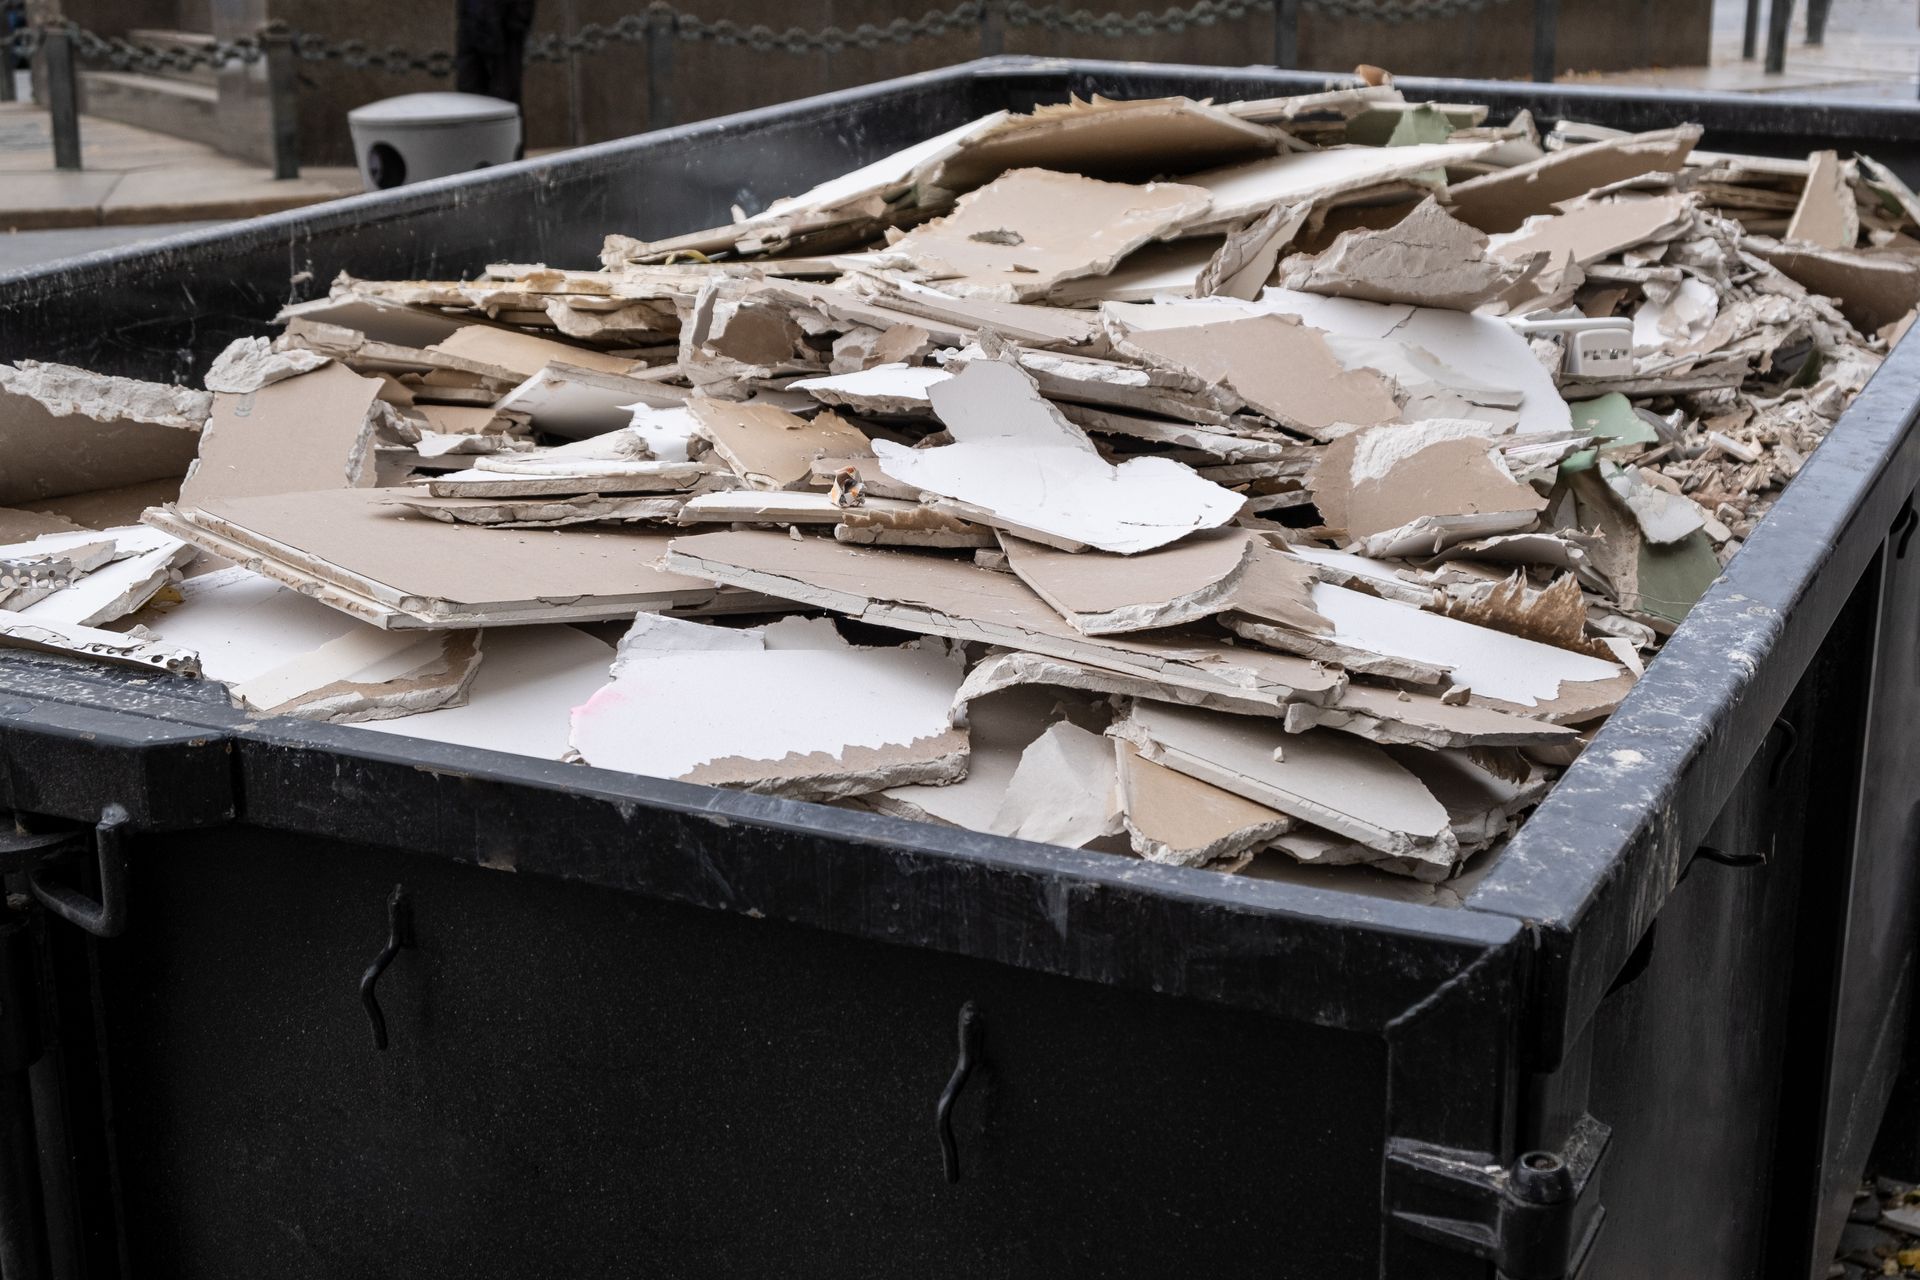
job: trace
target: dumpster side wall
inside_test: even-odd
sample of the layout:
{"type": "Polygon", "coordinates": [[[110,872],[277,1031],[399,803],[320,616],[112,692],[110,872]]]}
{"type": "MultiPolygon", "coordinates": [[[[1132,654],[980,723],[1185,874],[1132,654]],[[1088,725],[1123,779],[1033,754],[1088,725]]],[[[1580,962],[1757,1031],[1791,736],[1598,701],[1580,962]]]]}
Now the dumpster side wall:
{"type": "Polygon", "coordinates": [[[128,1231],[140,1272],[154,1275],[891,1276],[1259,1274],[1320,1279],[1374,1274],[1384,1058],[1377,1040],[960,959],[337,842],[239,829],[143,844],[132,890],[139,918],[101,957],[103,1003],[128,1231]],[[387,936],[386,898],[397,882],[411,895],[416,945],[400,951],[377,986],[391,1047],[376,1053],[355,986],[387,936]],[[953,1122],[961,1179],[946,1182],[933,1112],[957,1061],[957,1012],[970,1000],[982,1019],[981,1063],[961,1091],[953,1122]]]}

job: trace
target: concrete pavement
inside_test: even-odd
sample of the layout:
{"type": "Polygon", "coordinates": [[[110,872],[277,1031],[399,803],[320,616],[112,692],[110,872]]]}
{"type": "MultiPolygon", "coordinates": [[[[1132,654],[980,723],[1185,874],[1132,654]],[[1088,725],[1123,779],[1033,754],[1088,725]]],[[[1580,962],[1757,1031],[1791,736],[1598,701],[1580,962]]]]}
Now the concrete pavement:
{"type": "Polygon", "coordinates": [[[358,174],[350,169],[315,169],[294,180],[276,181],[269,170],[221,154],[208,147],[121,123],[81,117],[82,170],[62,171],[54,169],[48,112],[28,102],[0,103],[0,232],[231,219],[299,207],[361,189],[358,174]]]}

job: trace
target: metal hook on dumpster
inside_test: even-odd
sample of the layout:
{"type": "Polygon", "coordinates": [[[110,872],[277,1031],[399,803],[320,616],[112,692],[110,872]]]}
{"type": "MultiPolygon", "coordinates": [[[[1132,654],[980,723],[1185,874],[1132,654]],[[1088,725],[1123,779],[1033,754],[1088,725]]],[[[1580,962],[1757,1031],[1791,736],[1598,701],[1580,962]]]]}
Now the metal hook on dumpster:
{"type": "Polygon", "coordinates": [[[1903,559],[1907,553],[1909,543],[1916,528],[1920,528],[1920,514],[1915,511],[1913,495],[1909,495],[1899,513],[1889,532],[1890,536],[1898,535],[1898,541],[1895,552],[1895,559],[1903,559]]]}
{"type": "Polygon", "coordinates": [[[396,884],[388,899],[389,936],[385,946],[363,975],[359,988],[361,1000],[370,1019],[375,1050],[385,1050],[389,1046],[385,1020],[375,990],[378,979],[399,951],[413,945],[411,904],[404,886],[396,884]]]}
{"type": "Polygon", "coordinates": [[[952,1110],[976,1064],[983,1030],[977,1005],[968,1000],[960,1009],[958,1024],[959,1053],[954,1071],[940,1097],[936,1109],[936,1125],[942,1152],[946,1181],[956,1183],[960,1177],[959,1157],[952,1127],[952,1110]]]}
{"type": "Polygon", "coordinates": [[[28,884],[35,898],[55,914],[99,938],[117,937],[125,928],[127,911],[128,865],[126,837],[131,815],[120,805],[110,803],[102,812],[101,820],[94,826],[94,845],[101,897],[96,901],[71,888],[51,881],[44,864],[33,865],[28,871],[28,884]]]}
{"type": "Polygon", "coordinates": [[[1796,752],[1798,744],[1798,737],[1796,727],[1784,717],[1778,717],[1774,723],[1773,729],[1785,735],[1785,744],[1774,760],[1769,775],[1769,786],[1778,788],[1784,775],[1785,768],[1796,752]]]}

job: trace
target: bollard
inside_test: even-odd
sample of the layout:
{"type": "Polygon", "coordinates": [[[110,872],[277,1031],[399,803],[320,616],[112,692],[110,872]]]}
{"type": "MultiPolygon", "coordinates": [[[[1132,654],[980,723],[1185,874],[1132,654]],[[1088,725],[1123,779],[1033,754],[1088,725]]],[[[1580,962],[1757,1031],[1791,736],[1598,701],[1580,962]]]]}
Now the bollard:
{"type": "Polygon", "coordinates": [[[75,67],[70,33],[63,28],[46,32],[41,48],[44,64],[56,169],[80,171],[82,164],[75,67]]]}
{"type": "Polygon", "coordinates": [[[0,22],[0,102],[11,102],[16,100],[17,94],[15,79],[14,33],[6,29],[4,22],[0,22]]]}
{"type": "Polygon", "coordinates": [[[1276,0],[1274,11],[1273,54],[1273,64],[1276,68],[1289,69],[1297,67],[1299,63],[1300,0],[1276,0]]]}
{"type": "Polygon", "coordinates": [[[1534,39],[1532,63],[1532,79],[1536,82],[1551,83],[1557,76],[1557,36],[1558,0],[1534,0],[1534,39]]]}
{"type": "Polygon", "coordinates": [[[1000,56],[1004,51],[1005,11],[1004,0],[984,0],[980,8],[979,33],[979,52],[982,57],[1000,56]]]}
{"type": "Polygon", "coordinates": [[[1769,74],[1778,74],[1784,70],[1785,49],[1792,18],[1793,0],[1771,0],[1764,71],[1769,74]]]}
{"type": "Polygon", "coordinates": [[[293,179],[299,177],[298,110],[298,89],[295,73],[295,56],[292,33],[284,22],[276,20],[268,25],[262,35],[265,59],[274,174],[275,179],[293,179]]]}
{"type": "Polygon", "coordinates": [[[673,14],[666,10],[654,10],[649,13],[646,34],[647,66],[647,121],[649,130],[664,129],[673,122],[673,109],[670,93],[675,35],[673,14]]]}
{"type": "Polygon", "coordinates": [[[1808,46],[1819,46],[1824,44],[1824,35],[1832,0],[1809,0],[1806,37],[1805,42],[1808,46]]]}
{"type": "Polygon", "coordinates": [[[1758,32],[1761,0],[1746,0],[1746,5],[1744,25],[1742,59],[1751,62],[1757,55],[1758,32]]]}

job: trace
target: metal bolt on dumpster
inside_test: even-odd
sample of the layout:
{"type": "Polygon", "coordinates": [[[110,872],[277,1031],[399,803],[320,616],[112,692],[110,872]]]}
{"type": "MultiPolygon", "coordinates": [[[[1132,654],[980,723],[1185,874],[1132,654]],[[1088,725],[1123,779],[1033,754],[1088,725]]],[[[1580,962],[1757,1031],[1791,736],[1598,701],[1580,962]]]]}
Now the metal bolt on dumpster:
{"type": "MultiPolygon", "coordinates": [[[[302,719],[244,715],[212,682],[0,648],[0,803],[15,819],[0,847],[10,893],[0,952],[0,1275],[225,1274],[1004,1274],[1568,1277],[1820,1274],[1904,1057],[1912,975],[1920,586],[1913,564],[1920,352],[1898,345],[1527,823],[1445,901],[1332,873],[1255,879],[302,719]]],[[[606,231],[692,232],[993,112],[1082,97],[1258,100],[1327,89],[1316,76],[1008,57],[0,277],[0,359],[54,361],[132,378],[196,383],[212,359],[333,279],[466,280],[490,264],[591,262],[606,231]]],[[[1491,128],[1519,113],[1638,133],[1701,124],[1700,149],[1760,157],[1862,152],[1885,164],[1886,189],[1920,172],[1913,109],[1407,79],[1409,102],[1487,103],[1491,128]]],[[[1528,335],[1602,367],[1624,338],[1556,315],[1528,335]]],[[[877,475],[820,477],[841,496],[877,475]]]]}

